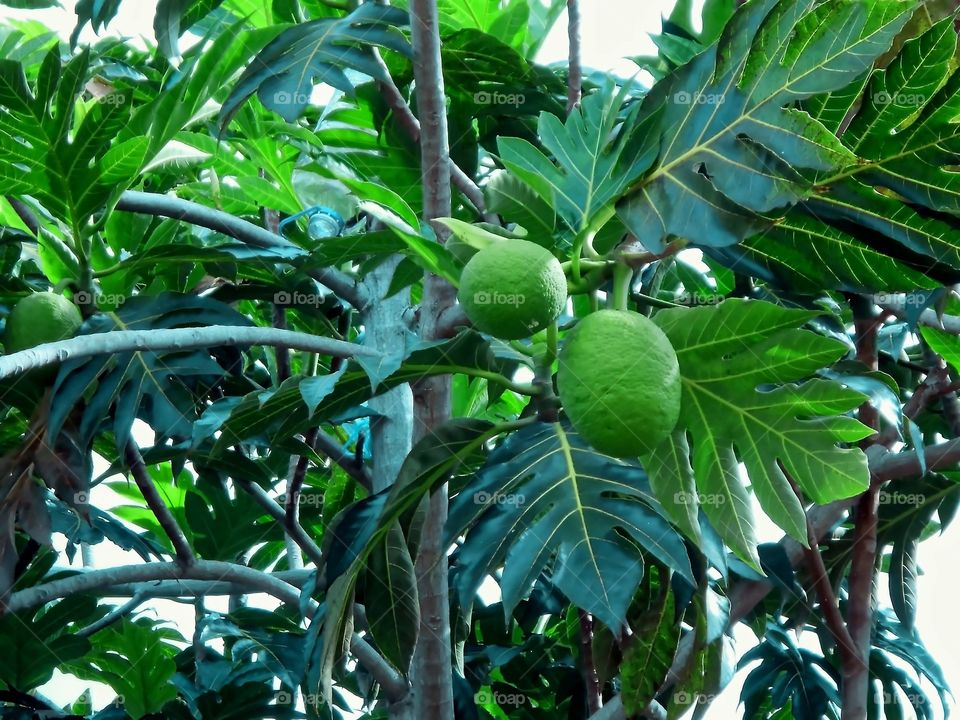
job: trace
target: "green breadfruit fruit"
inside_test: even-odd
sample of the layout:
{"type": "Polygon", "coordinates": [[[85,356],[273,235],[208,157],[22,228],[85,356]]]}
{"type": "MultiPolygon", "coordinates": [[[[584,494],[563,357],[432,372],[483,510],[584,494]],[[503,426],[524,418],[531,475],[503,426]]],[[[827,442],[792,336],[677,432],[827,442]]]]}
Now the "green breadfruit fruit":
{"type": "Polygon", "coordinates": [[[476,253],[465,266],[460,279],[459,300],[467,316],[479,330],[499,338],[508,340],[525,338],[546,327],[556,319],[565,307],[567,296],[567,282],[560,263],[548,250],[534,243],[523,240],[506,240],[494,244],[476,253]]]}
{"type": "Polygon", "coordinates": [[[52,292],[40,292],[29,295],[18,302],[8,316],[5,330],[4,343],[7,353],[13,353],[28,349],[38,345],[65,339],[73,336],[82,325],[83,319],[79,310],[70,300],[63,296],[52,292]]]}
{"type": "Polygon", "coordinates": [[[661,329],[645,316],[629,311],[601,310],[584,317],[567,337],[560,355],[557,382],[561,403],[574,428],[598,451],[617,457],[636,457],[646,453],[669,436],[678,422],[681,396],[681,384],[678,360],[672,345],[661,329]]]}

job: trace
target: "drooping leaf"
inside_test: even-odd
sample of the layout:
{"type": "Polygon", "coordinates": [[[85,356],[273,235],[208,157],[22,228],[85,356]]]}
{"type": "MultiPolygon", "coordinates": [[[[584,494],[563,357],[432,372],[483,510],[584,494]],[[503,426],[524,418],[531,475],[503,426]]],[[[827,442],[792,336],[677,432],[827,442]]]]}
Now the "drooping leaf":
{"type": "Polygon", "coordinates": [[[407,12],[375,3],[364,3],[342,18],[327,18],[305,22],[284,30],[254,58],[221,108],[220,127],[225,128],[241,105],[256,92],[264,105],[289,121],[296,120],[307,105],[315,82],[327,83],[348,94],[353,93],[353,84],[344,72],[347,68],[358,71],[380,80],[390,79],[385,69],[375,60],[369,48],[377,45],[409,56],[412,50],[398,28],[408,22],[407,12]]]}
{"type": "Polygon", "coordinates": [[[378,648],[389,661],[402,672],[406,674],[416,645],[419,629],[419,607],[416,577],[412,558],[400,524],[395,522],[382,541],[374,548],[369,557],[365,580],[365,603],[370,630],[378,648]]]}
{"type": "Polygon", "coordinates": [[[641,468],[595,452],[578,434],[558,423],[536,425],[510,436],[454,500],[447,526],[448,538],[468,533],[458,557],[460,602],[469,605],[484,576],[502,563],[504,567],[501,585],[505,613],[510,613],[552,559],[554,564],[553,582],[573,603],[593,614],[615,631],[623,625],[629,602],[645,568],[638,546],[671,569],[692,580],[688,557],[682,540],[661,515],[641,468]]]}

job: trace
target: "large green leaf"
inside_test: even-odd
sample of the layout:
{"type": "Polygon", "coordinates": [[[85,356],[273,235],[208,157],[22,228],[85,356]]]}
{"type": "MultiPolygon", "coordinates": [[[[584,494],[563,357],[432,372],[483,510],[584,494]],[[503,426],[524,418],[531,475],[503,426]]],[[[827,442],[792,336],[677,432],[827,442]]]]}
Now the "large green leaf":
{"type": "Polygon", "coordinates": [[[343,70],[352,69],[380,80],[389,80],[388,74],[371,52],[371,46],[380,46],[409,56],[413,51],[397,27],[408,23],[408,15],[404,11],[375,3],[363,3],[348,15],[337,19],[326,18],[298,24],[284,30],[254,58],[221,108],[220,125],[224,128],[242,104],[256,92],[265,106],[291,121],[299,117],[307,106],[315,82],[325,82],[348,94],[353,92],[354,86],[343,70]]]}
{"type": "Polygon", "coordinates": [[[692,582],[688,556],[681,537],[661,515],[641,468],[596,452],[577,433],[558,423],[534,425],[510,436],[453,502],[447,527],[448,537],[457,537],[470,528],[458,556],[458,582],[462,604],[470,604],[485,575],[503,564],[501,586],[505,613],[510,613],[553,559],[553,583],[575,604],[595,615],[615,631],[624,624],[628,605],[645,569],[639,548],[692,582]]]}
{"type": "Polygon", "coordinates": [[[105,683],[114,690],[127,713],[134,718],[161,711],[165,703],[177,696],[177,687],[170,682],[177,670],[174,657],[178,649],[173,643],[184,639],[178,632],[160,627],[160,623],[144,617],[134,620],[125,618],[98,633],[94,650],[68,666],[68,671],[84,679],[105,683]]]}
{"type": "Polygon", "coordinates": [[[861,493],[870,482],[866,459],[860,449],[840,447],[840,443],[854,443],[873,432],[847,413],[866,401],[863,395],[831,381],[806,378],[845,355],[846,347],[840,342],[800,328],[817,313],[786,309],[770,303],[744,300],[728,300],[715,306],[663,310],[654,316],[678,353],[682,384],[681,414],[676,433],[643,459],[657,497],[674,520],[694,537],[698,537],[697,507],[702,508],[724,541],[743,559],[758,567],[753,517],[744,481],[748,480],[764,512],[788,534],[806,543],[806,515],[788,479],[796,481],[807,500],[824,503],[861,493]],[[741,478],[740,462],[746,471],[741,478]]]}
{"type": "Polygon", "coordinates": [[[909,17],[912,4],[891,0],[865,2],[797,0],[757,0],[743,6],[727,26],[719,42],[656,85],[644,102],[644,113],[661,115],[653,130],[661,150],[656,165],[617,206],[625,226],[652,249],[659,250],[671,236],[681,236],[703,246],[732,245],[764,227],[758,215],[797,203],[810,189],[797,170],[828,171],[854,164],[855,158],[822,123],[792,107],[798,100],[845,87],[870,68],[875,58],[885,51],[909,17]]]}
{"type": "Polygon", "coordinates": [[[657,147],[651,127],[653,116],[636,123],[639,105],[628,111],[628,119],[618,126],[619,116],[626,98],[626,87],[617,93],[612,86],[584,98],[579,109],[571,113],[564,122],[555,115],[545,112],[540,115],[538,132],[541,143],[554,156],[555,162],[527,140],[513,137],[500,137],[499,152],[505,166],[553,207],[575,233],[586,230],[597,215],[618,198],[628,185],[650,167],[656,157],[657,147]]]}

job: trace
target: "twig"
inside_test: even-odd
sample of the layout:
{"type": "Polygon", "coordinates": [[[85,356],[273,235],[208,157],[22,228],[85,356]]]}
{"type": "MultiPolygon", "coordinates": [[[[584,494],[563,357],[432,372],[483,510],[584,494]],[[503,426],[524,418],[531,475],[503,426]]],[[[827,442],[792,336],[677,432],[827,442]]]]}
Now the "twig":
{"type": "Polygon", "coordinates": [[[369,492],[372,491],[372,481],[369,473],[362,462],[362,447],[363,441],[362,437],[358,440],[359,456],[352,455],[339,443],[335,439],[323,432],[318,431],[315,440],[315,446],[317,450],[325,455],[340,467],[352,478],[369,492]]]}
{"type": "Polygon", "coordinates": [[[79,630],[74,634],[78,637],[89,637],[112,624],[118,620],[134,611],[137,608],[148,598],[147,593],[138,591],[132,598],[122,605],[117,607],[102,618],[79,630]]]}
{"type": "Polygon", "coordinates": [[[568,62],[568,81],[567,112],[571,112],[580,104],[582,88],[582,77],[579,0],[567,0],[568,30],[568,43],[569,47],[568,62]]]}
{"type": "Polygon", "coordinates": [[[160,495],[150,477],[138,448],[133,441],[129,441],[125,448],[125,456],[132,475],[148,506],[169,539],[175,551],[178,562],[184,566],[191,566],[196,560],[188,541],[173,515],[160,495]]]}
{"type": "Polygon", "coordinates": [[[39,345],[32,348],[0,357],[0,379],[35,368],[74,359],[99,355],[133,351],[183,350],[224,346],[283,345],[295,349],[329,355],[347,357],[363,356],[378,357],[379,353],[371,348],[334,339],[287,330],[253,326],[206,326],[191,328],[157,329],[137,331],[122,330],[84,335],[65,340],[39,345]]]}
{"type": "MultiPolygon", "coordinates": [[[[247,479],[237,479],[238,483],[268,514],[285,527],[287,532],[300,547],[304,553],[319,569],[323,564],[323,556],[320,548],[309,536],[300,524],[287,525],[287,515],[283,507],[274,501],[265,490],[255,483],[247,479]]],[[[285,498],[285,502],[296,502],[289,498],[285,498]]]]}

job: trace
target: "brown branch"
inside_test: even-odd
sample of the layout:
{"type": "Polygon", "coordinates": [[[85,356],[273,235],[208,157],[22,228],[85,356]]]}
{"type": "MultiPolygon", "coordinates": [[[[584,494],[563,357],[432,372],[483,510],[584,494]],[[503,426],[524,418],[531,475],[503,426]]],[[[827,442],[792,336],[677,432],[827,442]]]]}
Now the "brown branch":
{"type": "MultiPolygon", "coordinates": [[[[879,486],[871,482],[871,487],[857,499],[854,514],[854,536],[851,554],[851,566],[848,579],[847,628],[852,645],[851,657],[844,654],[841,689],[842,697],[841,706],[842,720],[865,720],[869,693],[869,663],[870,641],[873,623],[874,584],[877,558],[877,530],[879,495],[879,486]]],[[[850,296],[849,301],[854,317],[856,358],[871,370],[878,370],[877,334],[884,317],[875,314],[873,302],[861,296],[850,296]]],[[[867,401],[860,408],[858,417],[862,423],[879,431],[879,412],[867,401]]],[[[876,442],[879,436],[875,435],[860,444],[865,447],[876,442]]]]}
{"type": "MultiPolygon", "coordinates": [[[[392,111],[398,123],[413,141],[419,143],[421,139],[421,123],[413,113],[409,105],[391,78],[385,81],[378,81],[377,85],[385,101],[392,111]]],[[[469,201],[480,215],[488,222],[499,224],[499,218],[494,214],[487,212],[485,198],[481,189],[457,164],[450,160],[449,165],[451,182],[469,201]]],[[[386,66],[378,52],[374,50],[377,60],[385,70],[386,66]]]]}
{"type": "MultiPolygon", "coordinates": [[[[414,687],[414,713],[416,717],[452,720],[454,716],[451,634],[448,592],[448,560],[443,536],[448,509],[448,489],[443,483],[429,499],[415,564],[420,610],[419,634],[412,664],[414,687]]],[[[421,124],[421,174],[424,219],[428,222],[451,214],[451,169],[438,13],[436,0],[410,0],[411,37],[414,50],[414,73],[417,103],[421,124]]],[[[452,385],[449,376],[438,376],[419,381],[412,386],[414,405],[414,436],[417,440],[434,431],[450,418],[452,385]]],[[[455,303],[456,291],[446,280],[427,272],[423,281],[419,335],[424,340],[437,340],[439,320],[445,310],[455,303]]],[[[438,242],[444,242],[447,236],[445,229],[436,224],[438,242]]]]}
{"type": "Polygon", "coordinates": [[[162,529],[170,540],[175,551],[178,562],[185,567],[193,564],[196,559],[184,534],[171,512],[157,490],[147,470],[142,457],[135,444],[131,439],[125,447],[125,457],[131,473],[146,502],[148,507],[153,513],[162,529]]]}
{"type": "MultiPolygon", "coordinates": [[[[300,590],[278,576],[233,563],[197,559],[191,566],[184,566],[178,563],[150,563],[88,571],[55,580],[14,593],[5,600],[0,600],[0,614],[17,612],[79,593],[96,591],[122,584],[169,580],[196,580],[237,584],[245,587],[247,592],[262,592],[296,608],[300,605],[300,590]]],[[[351,651],[383,688],[389,697],[403,697],[408,691],[406,680],[362,638],[355,634],[351,638],[351,651]]],[[[312,602],[306,606],[306,616],[312,619],[318,607],[312,602]]]]}
{"type": "Polygon", "coordinates": [[[571,112],[580,104],[582,89],[582,74],[579,0],[567,0],[568,30],[568,43],[569,47],[568,60],[568,78],[567,113],[571,112]]]}
{"type": "Polygon", "coordinates": [[[319,568],[323,565],[323,557],[320,547],[307,534],[300,524],[296,523],[292,526],[287,526],[287,516],[284,508],[274,501],[264,489],[255,483],[247,479],[237,479],[239,486],[251,495],[254,500],[272,517],[286,527],[286,532],[303,551],[306,556],[319,568]]]}
{"type": "Polygon", "coordinates": [[[591,715],[599,711],[602,705],[602,697],[600,684],[593,654],[593,618],[585,611],[578,608],[578,612],[580,632],[580,656],[581,668],[586,688],[586,696],[587,712],[591,715]]]}

